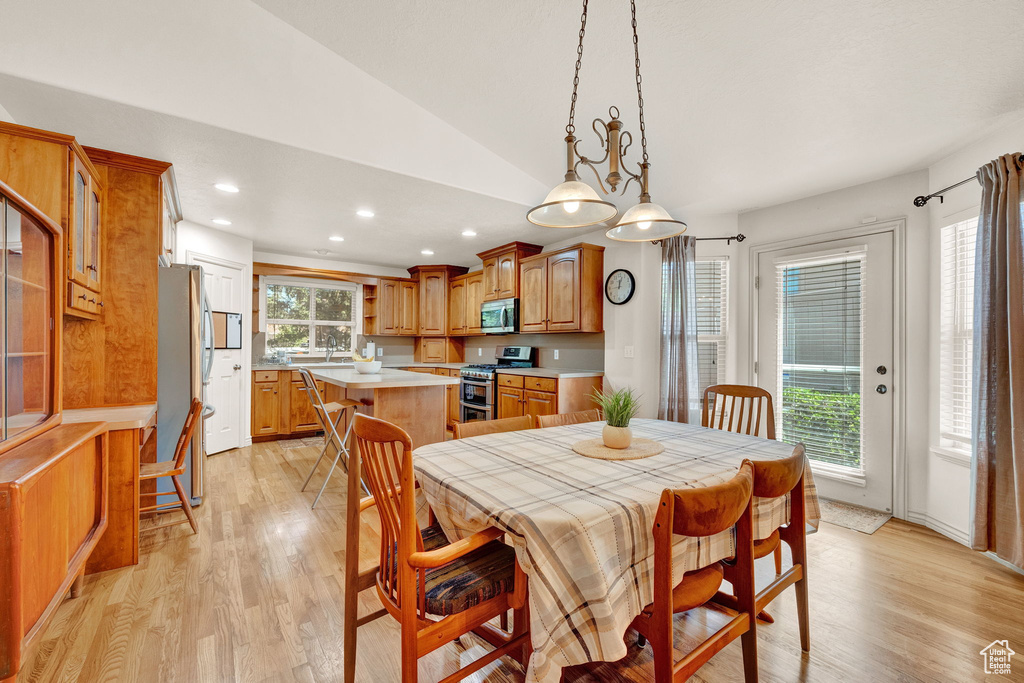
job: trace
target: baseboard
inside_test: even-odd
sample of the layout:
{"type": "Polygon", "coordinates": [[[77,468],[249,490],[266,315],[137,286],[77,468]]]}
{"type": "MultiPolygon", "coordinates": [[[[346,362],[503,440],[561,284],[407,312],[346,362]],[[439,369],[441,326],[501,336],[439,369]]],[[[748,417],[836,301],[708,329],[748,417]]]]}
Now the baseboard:
{"type": "Polygon", "coordinates": [[[908,511],[906,519],[911,522],[922,525],[935,531],[965,546],[969,546],[969,534],[965,531],[956,528],[946,523],[936,519],[924,513],[912,511],[908,511]]]}
{"type": "Polygon", "coordinates": [[[246,436],[243,441],[242,447],[247,447],[251,446],[253,442],[252,439],[251,434],[250,436],[246,436]]]}

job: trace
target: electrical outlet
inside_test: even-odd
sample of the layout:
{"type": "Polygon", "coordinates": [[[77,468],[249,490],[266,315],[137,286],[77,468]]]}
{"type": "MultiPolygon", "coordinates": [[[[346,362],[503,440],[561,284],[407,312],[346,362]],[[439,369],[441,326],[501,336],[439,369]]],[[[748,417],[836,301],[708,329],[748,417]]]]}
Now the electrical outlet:
{"type": "Polygon", "coordinates": [[[624,358],[634,358],[634,346],[628,345],[624,347],[624,358]]]}
{"type": "Polygon", "coordinates": [[[478,348],[478,357],[482,357],[482,348],[478,348]]]}
{"type": "Polygon", "coordinates": [[[377,358],[378,357],[382,357],[384,354],[384,350],[382,347],[378,347],[376,351],[377,358]]]}
{"type": "Polygon", "coordinates": [[[559,358],[559,350],[557,349],[556,348],[553,352],[553,358],[554,360],[558,360],[559,358]]]}

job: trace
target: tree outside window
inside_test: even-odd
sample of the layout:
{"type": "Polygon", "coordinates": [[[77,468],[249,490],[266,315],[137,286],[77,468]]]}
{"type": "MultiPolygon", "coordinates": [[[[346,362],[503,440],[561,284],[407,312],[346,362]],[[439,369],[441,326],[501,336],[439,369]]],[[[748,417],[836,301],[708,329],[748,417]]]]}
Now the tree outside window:
{"type": "Polygon", "coordinates": [[[337,355],[350,357],[357,332],[355,323],[357,286],[345,283],[305,285],[268,279],[266,286],[266,306],[267,316],[266,353],[271,354],[282,350],[292,354],[326,353],[329,337],[333,336],[337,344],[337,355]]]}

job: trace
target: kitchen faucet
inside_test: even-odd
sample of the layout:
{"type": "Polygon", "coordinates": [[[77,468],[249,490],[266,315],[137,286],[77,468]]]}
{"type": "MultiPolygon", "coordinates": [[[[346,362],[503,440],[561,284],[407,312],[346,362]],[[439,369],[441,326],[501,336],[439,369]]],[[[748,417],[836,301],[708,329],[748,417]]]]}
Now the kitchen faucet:
{"type": "Polygon", "coordinates": [[[326,362],[330,362],[332,357],[336,351],[337,347],[337,341],[333,335],[328,335],[326,345],[326,362]]]}

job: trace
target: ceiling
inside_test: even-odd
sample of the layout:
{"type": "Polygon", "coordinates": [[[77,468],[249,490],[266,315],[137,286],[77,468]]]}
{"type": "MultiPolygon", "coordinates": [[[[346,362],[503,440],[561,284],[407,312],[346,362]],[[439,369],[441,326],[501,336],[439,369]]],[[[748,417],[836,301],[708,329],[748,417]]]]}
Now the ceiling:
{"type": "MultiPolygon", "coordinates": [[[[525,221],[525,210],[562,178],[564,137],[580,3],[527,0],[511,3],[418,0],[339,3],[329,0],[226,0],[216,3],[188,0],[172,14],[158,0],[106,0],[100,4],[39,0],[5,7],[6,40],[0,43],[0,104],[16,122],[75,134],[83,143],[173,161],[186,219],[253,239],[257,250],[312,256],[321,248],[340,260],[395,266],[435,262],[471,264],[477,251],[513,239],[546,244],[566,239],[572,232],[540,229],[525,221]],[[219,193],[211,185],[225,180],[243,188],[237,196],[219,193]],[[38,12],[61,18],[39,33],[38,12]],[[367,221],[354,216],[358,208],[372,208],[378,216],[367,221]],[[213,226],[211,218],[230,218],[230,227],[213,226]],[[467,227],[480,233],[470,240],[460,235],[467,227]],[[325,240],[334,233],[346,237],[341,244],[325,240]]],[[[654,199],[683,219],[768,206],[925,167],[1024,111],[1024,60],[1006,57],[995,38],[1020,21],[1020,0],[730,2],[639,0],[638,16],[654,199]]],[[[637,133],[628,4],[623,0],[591,0],[576,122],[585,153],[600,157],[588,122],[617,104],[627,127],[637,133]]],[[[616,203],[623,209],[633,201],[634,187],[616,203]]]]}

